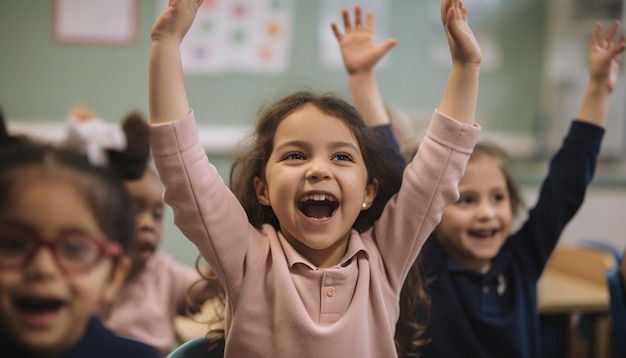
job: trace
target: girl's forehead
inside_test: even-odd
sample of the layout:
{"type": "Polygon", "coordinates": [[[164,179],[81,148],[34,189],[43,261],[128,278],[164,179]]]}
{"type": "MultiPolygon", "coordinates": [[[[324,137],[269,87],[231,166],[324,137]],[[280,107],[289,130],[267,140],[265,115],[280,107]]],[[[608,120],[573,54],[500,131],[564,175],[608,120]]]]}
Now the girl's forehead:
{"type": "Polygon", "coordinates": [[[464,173],[458,187],[494,185],[501,186],[506,186],[506,180],[505,175],[499,162],[499,160],[487,155],[481,155],[470,160],[467,165],[464,173]]]}
{"type": "Polygon", "coordinates": [[[356,144],[357,140],[352,130],[345,120],[323,112],[315,106],[307,105],[285,117],[278,125],[275,135],[275,141],[293,137],[314,140],[320,137],[336,140],[350,141],[356,144]]]}

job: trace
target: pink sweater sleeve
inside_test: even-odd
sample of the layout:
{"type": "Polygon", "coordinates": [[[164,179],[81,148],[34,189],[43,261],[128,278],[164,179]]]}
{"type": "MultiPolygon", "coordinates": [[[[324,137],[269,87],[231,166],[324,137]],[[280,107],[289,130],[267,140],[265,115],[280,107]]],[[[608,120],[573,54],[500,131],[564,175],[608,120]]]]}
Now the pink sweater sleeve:
{"type": "Polygon", "coordinates": [[[440,113],[435,111],[428,130],[419,147],[417,154],[405,169],[400,192],[389,201],[374,229],[372,234],[382,258],[392,290],[399,292],[406,275],[425,241],[440,221],[445,207],[458,199],[458,184],[480,132],[480,127],[476,125],[472,126],[463,124],[440,113]]]}
{"type": "MultiPolygon", "coordinates": [[[[165,187],[164,201],[173,207],[174,222],[187,238],[193,242],[221,280],[228,292],[241,281],[245,272],[244,262],[255,258],[247,256],[250,244],[262,245],[268,243],[257,238],[262,234],[249,224],[247,216],[239,202],[225,184],[214,166],[210,164],[205,151],[200,144],[193,112],[176,121],[160,125],[151,125],[150,139],[152,152],[158,172],[165,187]]],[[[263,248],[257,248],[251,252],[261,253],[263,248]]]]}

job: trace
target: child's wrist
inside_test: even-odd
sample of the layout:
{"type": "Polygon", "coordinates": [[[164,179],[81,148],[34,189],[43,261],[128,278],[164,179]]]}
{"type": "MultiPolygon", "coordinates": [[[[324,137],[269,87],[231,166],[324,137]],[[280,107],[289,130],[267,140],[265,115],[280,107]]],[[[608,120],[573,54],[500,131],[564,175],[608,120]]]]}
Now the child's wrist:
{"type": "Polygon", "coordinates": [[[453,61],[452,69],[452,73],[465,77],[466,76],[478,76],[480,72],[480,65],[478,64],[460,63],[454,63],[453,61]]]}
{"type": "Polygon", "coordinates": [[[358,70],[360,71],[348,72],[348,75],[349,81],[356,82],[361,82],[370,81],[375,78],[374,71],[372,70],[358,70]]]}
{"type": "Polygon", "coordinates": [[[452,64],[452,68],[457,70],[464,71],[479,71],[480,67],[480,62],[471,62],[455,61],[453,60],[452,64]]]}
{"type": "Polygon", "coordinates": [[[607,94],[607,95],[611,92],[610,87],[608,81],[600,80],[592,78],[590,78],[587,87],[586,91],[591,94],[607,94]]]}
{"type": "Polygon", "coordinates": [[[152,32],[151,35],[151,41],[153,44],[156,43],[168,45],[166,44],[172,44],[178,47],[182,41],[183,37],[179,38],[171,34],[159,32],[152,32]]]}

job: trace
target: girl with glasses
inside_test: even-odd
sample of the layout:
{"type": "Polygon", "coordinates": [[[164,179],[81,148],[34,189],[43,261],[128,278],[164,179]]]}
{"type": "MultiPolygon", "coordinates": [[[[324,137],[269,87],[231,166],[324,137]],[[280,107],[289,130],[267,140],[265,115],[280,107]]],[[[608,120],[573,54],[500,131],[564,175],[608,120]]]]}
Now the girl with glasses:
{"type": "Polygon", "coordinates": [[[118,336],[106,329],[94,315],[98,306],[111,300],[116,294],[130,267],[130,261],[126,254],[131,246],[134,235],[134,221],[131,202],[118,173],[110,168],[92,165],[87,159],[74,151],[30,142],[25,139],[16,140],[4,134],[0,139],[0,350],[2,357],[158,357],[157,352],[150,346],[118,336]]]}

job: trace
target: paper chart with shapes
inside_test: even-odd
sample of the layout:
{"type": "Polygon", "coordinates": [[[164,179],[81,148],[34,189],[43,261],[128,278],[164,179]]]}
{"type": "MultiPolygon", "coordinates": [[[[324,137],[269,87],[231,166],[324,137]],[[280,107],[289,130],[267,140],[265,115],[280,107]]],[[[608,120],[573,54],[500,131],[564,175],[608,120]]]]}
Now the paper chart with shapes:
{"type": "MultiPolygon", "coordinates": [[[[275,73],[285,70],[288,65],[290,45],[292,34],[292,22],[294,7],[293,0],[204,0],[189,31],[180,46],[184,73],[207,74],[215,74],[231,71],[238,71],[258,73],[275,73]]],[[[162,0],[159,13],[167,7],[167,0],[162,0]]]]}

